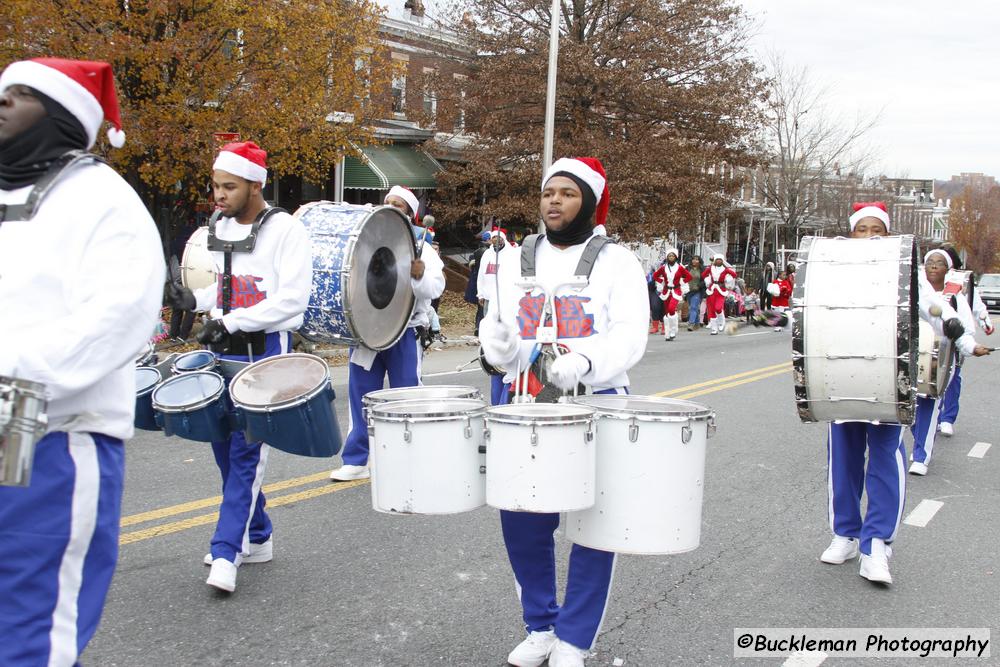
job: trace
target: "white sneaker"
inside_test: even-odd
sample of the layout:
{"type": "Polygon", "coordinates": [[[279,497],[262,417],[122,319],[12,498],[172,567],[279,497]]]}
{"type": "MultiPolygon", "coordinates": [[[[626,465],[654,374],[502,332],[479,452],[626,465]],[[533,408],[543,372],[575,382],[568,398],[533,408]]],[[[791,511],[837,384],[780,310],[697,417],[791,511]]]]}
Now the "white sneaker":
{"type": "MultiPolygon", "coordinates": [[[[237,554],[235,563],[237,567],[243,564],[265,563],[273,560],[273,535],[266,542],[259,544],[250,543],[248,556],[237,554]]],[[[207,553],[203,560],[204,564],[210,566],[214,563],[211,553],[207,553]]]]}
{"type": "Polygon", "coordinates": [[[928,473],[928,464],[914,461],[910,464],[908,472],[915,475],[924,476],[928,473]]]}
{"type": "Polygon", "coordinates": [[[876,538],[872,540],[871,551],[871,555],[861,554],[861,562],[859,574],[870,581],[878,583],[891,584],[892,580],[888,565],[888,561],[891,556],[892,551],[890,547],[884,544],[882,540],[876,538]]]}
{"type": "Polygon", "coordinates": [[[941,434],[947,437],[953,436],[954,432],[953,428],[953,424],[948,422],[941,422],[939,425],[939,429],[941,434]]]}
{"type": "Polygon", "coordinates": [[[710,332],[710,335],[718,335],[718,331],[714,329],[713,328],[710,332]]]}
{"type": "Polygon", "coordinates": [[[210,573],[205,583],[222,591],[231,592],[235,590],[237,570],[237,565],[223,558],[217,558],[212,563],[210,573]]]}
{"type": "Polygon", "coordinates": [[[820,560],[825,563],[832,564],[841,564],[848,560],[851,560],[857,557],[859,552],[859,541],[855,538],[844,537],[835,535],[827,548],[822,554],[820,560]]]}
{"type": "Polygon", "coordinates": [[[330,474],[329,478],[334,481],[348,481],[360,479],[366,479],[370,477],[370,470],[368,465],[342,465],[340,468],[333,470],[330,474]]]}
{"type": "Polygon", "coordinates": [[[537,667],[543,664],[549,656],[553,647],[559,641],[552,630],[543,632],[532,632],[516,647],[512,650],[507,659],[508,664],[518,667],[537,667]]]}
{"type": "Polygon", "coordinates": [[[553,647],[549,656],[549,667],[583,667],[585,659],[589,656],[589,652],[578,648],[562,640],[558,640],[553,647]]]}

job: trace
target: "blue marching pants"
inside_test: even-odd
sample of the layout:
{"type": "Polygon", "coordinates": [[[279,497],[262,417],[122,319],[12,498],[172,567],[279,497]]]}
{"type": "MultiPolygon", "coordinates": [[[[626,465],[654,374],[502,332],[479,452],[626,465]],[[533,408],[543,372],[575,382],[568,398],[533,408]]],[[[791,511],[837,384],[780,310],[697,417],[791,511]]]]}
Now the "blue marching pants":
{"type": "MultiPolygon", "coordinates": [[[[213,559],[221,557],[234,563],[237,554],[248,554],[250,543],[261,544],[271,538],[272,524],[265,510],[266,499],[261,489],[270,447],[262,442],[247,442],[243,431],[233,431],[228,440],[211,442],[214,456],[222,478],[222,500],[215,532],[211,540],[211,554],[213,559]]],[[[267,334],[264,354],[254,361],[286,353],[291,349],[291,332],[275,332],[267,334]]],[[[224,355],[224,360],[249,361],[249,357],[236,355],[224,355]]]]}
{"type": "Polygon", "coordinates": [[[961,371],[961,366],[956,364],[953,370],[953,374],[945,393],[942,406],[940,410],[939,422],[955,423],[959,412],[959,404],[962,384],[961,371]]]}
{"type": "Polygon", "coordinates": [[[99,434],[51,432],[37,444],[30,487],[0,487],[0,666],[73,666],[96,631],[117,560],[124,467],[124,449],[122,441],[99,434]]]}
{"type": "Polygon", "coordinates": [[[369,452],[368,432],[363,410],[363,396],[369,392],[382,389],[387,374],[390,388],[417,386],[421,384],[420,378],[422,353],[415,329],[411,327],[406,329],[399,341],[388,349],[377,352],[370,370],[366,370],[360,365],[349,363],[349,388],[350,430],[343,448],[342,457],[344,465],[367,465],[369,452]]]}
{"type": "Polygon", "coordinates": [[[898,424],[876,424],[864,422],[830,423],[828,439],[828,507],[831,529],[838,536],[860,539],[860,552],[871,555],[871,538],[879,538],[888,544],[894,540],[902,517],[905,494],[905,450],[902,437],[902,426],[898,424]],[[868,495],[867,513],[862,520],[861,501],[864,490],[868,495]],[[868,453],[867,472],[865,468],[866,449],[868,453]]]}
{"type": "Polygon", "coordinates": [[[912,461],[929,464],[935,442],[940,409],[943,400],[918,395],[915,419],[911,429],[911,433],[914,441],[912,453],[912,461]]]}
{"type": "MultiPolygon", "coordinates": [[[[524,623],[528,632],[554,630],[559,639],[581,649],[588,650],[594,646],[609,601],[616,554],[575,544],[571,548],[565,598],[561,607],[557,602],[555,551],[554,533],[560,522],[560,513],[532,513],[501,510],[500,515],[503,537],[516,582],[517,591],[522,605],[524,623]]],[[[611,389],[594,392],[598,394],[628,393],[623,389],[611,389]]],[[[505,384],[503,394],[505,403],[510,384],[505,384]]]]}
{"type": "Polygon", "coordinates": [[[506,404],[510,385],[504,382],[502,374],[491,376],[490,397],[490,404],[495,405],[506,404]]]}

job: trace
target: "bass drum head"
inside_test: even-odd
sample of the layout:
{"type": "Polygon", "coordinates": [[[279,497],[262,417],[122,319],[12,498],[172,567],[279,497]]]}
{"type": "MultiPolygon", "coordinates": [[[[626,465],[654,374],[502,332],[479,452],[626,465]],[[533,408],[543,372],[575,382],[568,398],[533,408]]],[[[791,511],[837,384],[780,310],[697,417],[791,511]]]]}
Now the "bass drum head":
{"type": "Polygon", "coordinates": [[[207,247],[208,227],[204,226],[195,230],[187,241],[181,261],[181,281],[183,286],[193,291],[216,283],[216,275],[214,262],[207,247]]]}

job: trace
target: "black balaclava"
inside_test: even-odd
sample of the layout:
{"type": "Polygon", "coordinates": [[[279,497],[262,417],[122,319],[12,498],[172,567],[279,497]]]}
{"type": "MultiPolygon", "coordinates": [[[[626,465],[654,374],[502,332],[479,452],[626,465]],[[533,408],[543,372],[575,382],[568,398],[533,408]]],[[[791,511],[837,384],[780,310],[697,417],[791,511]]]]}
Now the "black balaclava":
{"type": "Polygon", "coordinates": [[[11,190],[33,184],[44,174],[53,161],[70,150],[87,148],[89,144],[87,134],[79,121],[63,106],[46,95],[33,89],[32,93],[39,99],[47,113],[33,125],[16,136],[0,144],[0,189],[11,190]]]}
{"type": "Polygon", "coordinates": [[[580,177],[565,171],[560,171],[553,174],[550,179],[557,176],[564,176],[574,181],[580,189],[582,196],[581,208],[576,217],[564,228],[557,231],[546,228],[546,236],[550,242],[557,245],[568,246],[576,245],[586,242],[593,234],[594,223],[593,218],[597,204],[596,197],[590,187],[580,177]]]}

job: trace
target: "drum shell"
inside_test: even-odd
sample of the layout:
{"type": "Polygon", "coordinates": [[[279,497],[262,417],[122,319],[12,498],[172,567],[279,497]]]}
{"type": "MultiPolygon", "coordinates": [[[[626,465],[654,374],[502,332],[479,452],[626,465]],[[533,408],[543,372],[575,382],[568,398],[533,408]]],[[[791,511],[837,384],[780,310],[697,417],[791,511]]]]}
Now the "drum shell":
{"type": "Polygon", "coordinates": [[[157,386],[152,395],[152,403],[155,413],[155,421],[167,436],[176,435],[185,439],[201,442],[216,442],[228,440],[232,432],[231,407],[223,378],[215,373],[203,371],[192,373],[186,373],[170,378],[157,386]],[[158,402],[156,394],[161,388],[198,374],[214,376],[222,380],[220,390],[189,406],[167,405],[158,402]]]}
{"type": "Polygon", "coordinates": [[[596,499],[592,508],[568,513],[563,523],[567,538],[577,544],[600,550],[633,554],[678,554],[696,549],[700,542],[706,447],[711,418],[662,420],[624,419],[599,412],[596,418],[596,499]],[[689,429],[689,440],[684,442],[684,428],[689,429]],[[634,431],[635,441],[630,438],[634,431]]]}
{"type": "MultiPolygon", "coordinates": [[[[373,508],[378,512],[397,514],[450,514],[473,511],[486,503],[485,474],[485,454],[482,450],[483,442],[485,401],[462,400],[463,405],[475,403],[478,407],[462,414],[423,419],[394,419],[381,414],[371,414],[373,432],[371,450],[372,480],[371,484],[373,508]]],[[[408,402],[399,402],[386,405],[403,406],[408,402]]],[[[449,404],[443,400],[442,407],[447,409],[449,404]]]]}
{"type": "Polygon", "coordinates": [[[30,486],[35,449],[38,442],[45,433],[47,425],[45,387],[39,383],[0,376],[0,486],[25,487],[30,486]]]}
{"type": "Polygon", "coordinates": [[[951,377],[954,358],[954,350],[952,342],[946,338],[936,336],[932,326],[926,322],[920,320],[919,329],[917,387],[917,395],[933,398],[943,397],[951,377]]]}
{"type": "Polygon", "coordinates": [[[152,394],[156,386],[162,381],[162,377],[160,373],[157,369],[150,367],[138,367],[136,370],[137,378],[142,374],[155,373],[156,382],[142,389],[137,388],[136,395],[134,425],[137,429],[152,431],[160,431],[161,429],[156,420],[155,413],[152,403],[152,394]]]}
{"type": "Polygon", "coordinates": [[[583,422],[569,423],[524,422],[518,423],[497,420],[495,414],[488,410],[486,417],[486,501],[490,506],[504,510],[542,513],[567,512],[593,507],[595,497],[596,451],[593,440],[593,415],[583,422]]]}

